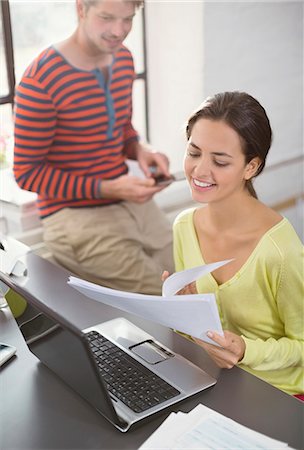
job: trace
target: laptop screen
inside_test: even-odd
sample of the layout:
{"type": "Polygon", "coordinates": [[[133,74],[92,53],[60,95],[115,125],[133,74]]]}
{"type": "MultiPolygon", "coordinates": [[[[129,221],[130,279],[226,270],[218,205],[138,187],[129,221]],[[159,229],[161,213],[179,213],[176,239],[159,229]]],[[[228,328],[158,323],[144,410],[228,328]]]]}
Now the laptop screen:
{"type": "Polygon", "coordinates": [[[39,313],[30,320],[20,325],[20,329],[24,337],[31,352],[43,363],[76,391],[110,421],[117,425],[123,427],[123,423],[119,419],[115,411],[101,379],[95,362],[88,348],[88,344],[82,332],[76,329],[71,325],[67,327],[64,319],[47,316],[43,313],[39,313]]]}

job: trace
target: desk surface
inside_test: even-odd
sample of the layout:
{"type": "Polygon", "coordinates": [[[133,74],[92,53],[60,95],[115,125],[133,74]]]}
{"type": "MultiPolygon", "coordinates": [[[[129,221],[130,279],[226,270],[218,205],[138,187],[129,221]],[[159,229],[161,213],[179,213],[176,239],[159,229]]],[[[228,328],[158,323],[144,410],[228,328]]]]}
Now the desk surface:
{"type": "MultiPolygon", "coordinates": [[[[48,369],[43,366],[29,351],[8,307],[0,309],[0,341],[17,346],[17,355],[1,369],[1,423],[2,433],[0,447],[4,449],[96,449],[137,449],[161,423],[172,410],[191,411],[199,402],[231,418],[248,427],[274,438],[288,443],[291,447],[302,449],[304,445],[302,425],[304,416],[303,403],[236,367],[231,370],[218,370],[201,348],[163,327],[127,314],[123,315],[152,334],[159,340],[192,361],[217,378],[218,382],[215,386],[170,409],[147,422],[125,433],[121,433],[48,369]]],[[[25,259],[28,272],[27,276],[22,278],[9,278],[0,272],[0,278],[20,293],[33,299],[43,296],[59,306],[83,327],[89,326],[118,316],[118,310],[101,305],[84,297],[66,284],[68,272],[30,253],[25,259]]]]}

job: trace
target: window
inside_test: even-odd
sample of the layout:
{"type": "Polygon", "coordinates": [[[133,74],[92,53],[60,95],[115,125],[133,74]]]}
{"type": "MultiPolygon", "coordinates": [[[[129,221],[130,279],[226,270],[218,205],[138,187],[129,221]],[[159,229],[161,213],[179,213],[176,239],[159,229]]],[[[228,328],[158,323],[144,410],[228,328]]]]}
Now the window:
{"type": "MultiPolygon", "coordinates": [[[[13,95],[15,82],[18,83],[24,71],[36,55],[45,48],[55,42],[65,39],[73,32],[77,25],[77,19],[75,1],[64,1],[56,2],[50,1],[36,2],[23,2],[12,0],[1,0],[0,32],[0,58],[1,62],[0,87],[0,112],[1,116],[0,125],[0,167],[2,162],[2,167],[12,162],[12,135],[13,131],[12,118],[13,95]]],[[[133,105],[133,124],[143,139],[148,139],[146,72],[146,61],[144,35],[144,11],[140,9],[135,16],[133,28],[125,43],[133,54],[137,78],[134,84],[133,105]]]]}
{"type": "Polygon", "coordinates": [[[8,153],[7,149],[13,146],[9,144],[12,139],[12,108],[15,82],[13,54],[12,49],[12,43],[10,29],[10,18],[8,2],[2,0],[1,5],[0,37],[0,59],[1,63],[0,70],[0,148],[0,168],[6,167],[8,163],[7,153],[8,153]]]}

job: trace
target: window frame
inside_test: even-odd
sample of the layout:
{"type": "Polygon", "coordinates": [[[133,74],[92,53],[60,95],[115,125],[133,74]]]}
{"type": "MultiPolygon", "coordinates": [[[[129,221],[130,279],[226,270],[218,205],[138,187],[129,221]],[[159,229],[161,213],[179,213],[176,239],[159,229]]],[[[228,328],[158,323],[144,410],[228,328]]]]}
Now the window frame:
{"type": "Polygon", "coordinates": [[[8,82],[8,89],[9,87],[8,95],[0,97],[0,105],[11,104],[13,109],[14,99],[14,93],[16,81],[15,76],[15,68],[13,46],[11,20],[9,0],[1,0],[1,13],[4,44],[5,59],[6,71],[8,82]]]}

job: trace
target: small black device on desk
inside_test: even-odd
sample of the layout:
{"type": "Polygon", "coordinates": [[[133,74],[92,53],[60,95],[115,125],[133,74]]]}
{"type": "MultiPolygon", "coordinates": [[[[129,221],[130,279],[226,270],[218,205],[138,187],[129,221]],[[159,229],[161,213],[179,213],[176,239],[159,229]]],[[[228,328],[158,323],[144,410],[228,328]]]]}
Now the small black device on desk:
{"type": "Polygon", "coordinates": [[[13,346],[5,343],[0,343],[0,366],[1,366],[5,363],[12,357],[15,355],[17,349],[13,346]]]}

